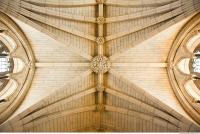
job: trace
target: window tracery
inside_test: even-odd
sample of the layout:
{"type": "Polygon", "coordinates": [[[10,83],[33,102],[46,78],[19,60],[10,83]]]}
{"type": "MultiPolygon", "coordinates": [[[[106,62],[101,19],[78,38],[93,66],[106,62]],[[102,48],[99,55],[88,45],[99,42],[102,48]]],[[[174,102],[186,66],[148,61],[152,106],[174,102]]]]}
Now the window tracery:
{"type": "Polygon", "coordinates": [[[200,14],[198,14],[188,22],[181,30],[175,40],[168,57],[169,66],[168,67],[168,73],[171,85],[177,98],[189,115],[200,124],[200,110],[199,112],[200,106],[200,36],[199,32],[200,26],[200,14]]]}
{"type": "Polygon", "coordinates": [[[193,58],[192,68],[195,73],[200,73],[200,58],[195,58],[194,60],[193,58]]]}
{"type": "Polygon", "coordinates": [[[8,75],[12,73],[13,69],[14,63],[13,59],[8,55],[10,55],[10,51],[9,50],[6,46],[1,40],[0,43],[0,91],[4,90],[3,89],[7,84],[9,79],[8,75]]]}
{"type": "Polygon", "coordinates": [[[0,108],[0,123],[1,123],[6,120],[21,103],[25,96],[25,95],[29,89],[34,73],[35,68],[34,63],[35,62],[33,54],[28,42],[28,41],[23,33],[13,20],[6,15],[0,12],[0,108]]]}

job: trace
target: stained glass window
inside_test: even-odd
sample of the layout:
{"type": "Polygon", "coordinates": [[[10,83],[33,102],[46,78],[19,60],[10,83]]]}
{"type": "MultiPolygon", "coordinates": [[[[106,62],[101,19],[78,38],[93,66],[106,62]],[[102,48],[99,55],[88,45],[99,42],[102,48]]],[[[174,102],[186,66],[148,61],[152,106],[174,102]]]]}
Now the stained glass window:
{"type": "Polygon", "coordinates": [[[13,69],[13,63],[14,65],[13,59],[9,57],[10,52],[6,45],[2,42],[0,40],[0,91],[4,88],[9,80],[8,76],[6,75],[12,73],[13,69]]]}
{"type": "Polygon", "coordinates": [[[9,52],[10,54],[9,50],[5,44],[1,41],[0,42],[0,75],[1,77],[7,74],[12,72],[13,66],[12,68],[13,64],[13,59],[11,58],[9,58],[9,52]]]}
{"type": "Polygon", "coordinates": [[[192,67],[194,72],[199,73],[200,73],[200,58],[196,58],[198,59],[193,59],[193,62],[192,67]]]}
{"type": "Polygon", "coordinates": [[[10,70],[10,63],[9,60],[10,62],[9,58],[1,57],[0,58],[0,72],[9,72],[10,70]]]}

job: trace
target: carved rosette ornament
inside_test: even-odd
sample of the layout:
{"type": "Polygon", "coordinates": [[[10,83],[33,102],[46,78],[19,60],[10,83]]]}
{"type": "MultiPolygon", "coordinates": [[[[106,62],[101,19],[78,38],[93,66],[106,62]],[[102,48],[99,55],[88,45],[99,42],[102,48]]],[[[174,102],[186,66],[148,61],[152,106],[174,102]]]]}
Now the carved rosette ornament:
{"type": "Polygon", "coordinates": [[[99,36],[101,37],[97,37],[96,41],[98,45],[103,45],[105,42],[105,40],[103,36],[99,36]]]}
{"type": "Polygon", "coordinates": [[[97,23],[100,24],[104,24],[105,22],[105,18],[103,16],[99,16],[97,19],[97,23]]]}
{"type": "Polygon", "coordinates": [[[96,56],[96,57],[92,59],[91,64],[91,69],[96,73],[104,73],[108,72],[111,66],[111,61],[110,63],[109,59],[104,56],[96,56]]]}

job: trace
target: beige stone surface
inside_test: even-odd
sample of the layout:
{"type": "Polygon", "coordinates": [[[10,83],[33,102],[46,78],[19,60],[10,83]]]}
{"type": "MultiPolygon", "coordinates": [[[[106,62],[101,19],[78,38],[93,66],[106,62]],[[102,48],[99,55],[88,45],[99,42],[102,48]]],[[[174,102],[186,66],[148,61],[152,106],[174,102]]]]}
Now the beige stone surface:
{"type": "Polygon", "coordinates": [[[91,0],[0,0],[0,11],[10,16],[18,25],[24,33],[32,49],[35,59],[35,73],[28,92],[18,108],[4,123],[0,124],[0,131],[15,132],[62,132],[71,131],[75,132],[92,131],[97,132],[101,131],[112,132],[171,132],[200,131],[200,126],[183,108],[173,91],[167,72],[169,65],[167,60],[174,41],[177,35],[182,28],[195,14],[199,13],[200,7],[200,2],[196,0],[91,0]],[[104,61],[92,62],[94,58],[99,56],[107,58],[110,64],[108,69],[104,61]],[[102,69],[107,71],[97,71],[102,69]]]}

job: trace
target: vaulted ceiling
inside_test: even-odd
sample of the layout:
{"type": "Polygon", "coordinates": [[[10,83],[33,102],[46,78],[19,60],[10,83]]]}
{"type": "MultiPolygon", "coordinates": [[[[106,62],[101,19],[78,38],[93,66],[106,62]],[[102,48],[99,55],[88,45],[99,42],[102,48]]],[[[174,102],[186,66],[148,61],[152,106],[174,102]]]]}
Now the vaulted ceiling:
{"type": "Polygon", "coordinates": [[[183,108],[176,97],[171,86],[167,73],[168,64],[167,60],[169,52],[178,33],[189,19],[199,12],[200,8],[200,0],[93,0],[0,0],[0,11],[6,14],[13,19],[16,24],[21,28],[29,42],[35,57],[35,73],[29,90],[20,105],[8,119],[1,121],[0,131],[109,131],[200,131],[200,127],[197,122],[188,115],[183,108]]]}

